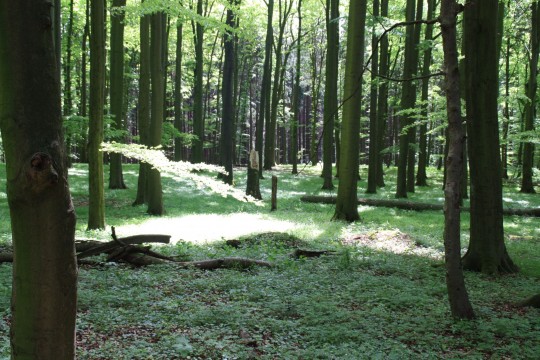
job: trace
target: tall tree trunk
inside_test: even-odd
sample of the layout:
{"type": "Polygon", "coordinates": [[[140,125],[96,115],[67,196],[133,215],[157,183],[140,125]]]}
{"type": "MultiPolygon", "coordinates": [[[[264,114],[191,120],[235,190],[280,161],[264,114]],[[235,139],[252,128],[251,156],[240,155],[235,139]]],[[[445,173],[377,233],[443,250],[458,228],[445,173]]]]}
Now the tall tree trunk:
{"type": "MultiPolygon", "coordinates": [[[[366,193],[376,193],[377,187],[377,175],[380,149],[379,142],[378,144],[379,137],[378,132],[379,128],[377,121],[379,118],[377,113],[378,85],[377,79],[379,65],[378,38],[375,30],[376,28],[376,23],[374,22],[372,30],[371,81],[370,106],[369,141],[368,177],[366,193]]],[[[378,19],[380,7],[379,0],[373,0],[373,17],[378,19]]]]}
{"type": "Polygon", "coordinates": [[[364,53],[364,41],[366,14],[366,0],[351,0],[349,10],[349,17],[347,39],[347,51],[346,56],[343,112],[340,166],[340,178],[336,203],[336,208],[333,219],[338,220],[345,220],[350,222],[359,220],[357,200],[357,188],[359,160],[359,128],[361,111],[360,107],[362,95],[362,77],[364,53]]]}
{"type": "Polygon", "coordinates": [[[336,125],[338,102],[338,77],[339,37],[339,26],[338,22],[339,16],[339,0],[326,0],[326,16],[327,48],[325,77],[324,107],[323,116],[323,167],[322,171],[323,183],[322,189],[329,190],[334,188],[332,180],[332,165],[334,154],[334,128],[336,125]]]}
{"type": "Polygon", "coordinates": [[[77,266],[75,256],[74,237],[76,217],[69,190],[62,132],[59,68],[54,48],[52,21],[49,1],[0,1],[0,116],[0,128],[6,159],[7,194],[10,213],[14,255],[11,312],[11,359],[75,359],[75,338],[77,266]]]}
{"type": "MultiPolygon", "coordinates": [[[[388,110],[388,81],[384,81],[380,84],[377,105],[378,106],[377,113],[377,122],[378,126],[377,131],[379,148],[381,151],[384,147],[384,135],[386,126],[388,110]]],[[[380,41],[380,51],[379,74],[383,76],[388,76],[389,64],[389,47],[388,36],[384,35],[380,41]]],[[[377,187],[385,187],[384,179],[383,162],[383,157],[378,154],[377,175],[377,187]]],[[[388,4],[389,0],[382,0],[381,5],[381,17],[388,17],[388,4]]]]}
{"type": "MultiPolygon", "coordinates": [[[[415,191],[415,167],[417,143],[417,126],[412,126],[409,130],[408,134],[409,138],[409,146],[407,158],[408,163],[407,166],[407,191],[414,193],[415,191]]],[[[421,30],[422,25],[419,23],[414,26],[414,63],[413,76],[417,75],[419,60],[419,49],[421,30]]],[[[424,0],[418,0],[416,7],[416,20],[418,21],[422,20],[423,14],[423,6],[424,0]]],[[[416,91],[417,87],[416,82],[413,83],[414,93],[414,99],[413,108],[416,104],[416,91]]],[[[416,121],[412,117],[410,120],[411,125],[416,121]]]]}
{"type": "MultiPolygon", "coordinates": [[[[198,163],[203,162],[204,142],[204,135],[205,131],[203,109],[203,37],[203,26],[198,20],[195,26],[196,37],[195,35],[195,65],[194,76],[193,105],[193,123],[194,133],[197,137],[197,139],[193,140],[192,151],[192,163],[198,163]]],[[[199,16],[203,16],[203,0],[197,0],[197,13],[199,16]]]]}
{"type": "MultiPolygon", "coordinates": [[[[151,15],[145,15],[140,18],[140,71],[139,75],[138,112],[138,126],[140,143],[150,147],[149,136],[150,114],[150,65],[151,61],[150,46],[150,29],[151,15]]],[[[136,199],[132,205],[141,205],[147,202],[147,195],[148,185],[147,181],[150,168],[148,164],[140,162],[139,167],[139,173],[136,199]]]]}
{"type": "MultiPolygon", "coordinates": [[[[291,126],[291,150],[293,158],[293,163],[292,174],[297,174],[298,172],[297,166],[298,162],[298,128],[300,121],[301,99],[300,70],[301,61],[302,23],[302,18],[301,9],[302,1],[298,0],[298,27],[296,59],[296,64],[294,85],[293,92],[293,101],[294,117],[291,126]]],[[[292,1],[291,6],[292,8],[292,1]]]]}
{"type": "Polygon", "coordinates": [[[85,11],[85,22],[82,39],[81,46],[81,75],[80,73],[81,81],[81,92],[80,107],[79,114],[83,117],[87,117],[87,43],[90,33],[90,25],[89,21],[90,17],[90,4],[91,0],[86,0],[85,11]]]}
{"type": "MultiPolygon", "coordinates": [[[[111,14],[111,26],[110,37],[111,41],[110,62],[110,105],[111,113],[114,118],[114,129],[118,131],[125,130],[124,111],[124,26],[125,12],[123,8],[126,4],[126,0],[113,0],[112,5],[114,10],[111,14]]],[[[113,153],[109,155],[110,168],[109,179],[109,189],[127,189],[123,178],[122,165],[122,154],[113,153]]],[[[122,141],[122,137],[115,140],[122,141]]]]}
{"type": "MultiPolygon", "coordinates": [[[[163,30],[166,25],[166,15],[163,13],[154,13],[151,18],[150,41],[150,49],[151,55],[150,62],[151,84],[151,116],[149,130],[149,145],[153,147],[161,145],[164,110],[164,63],[163,42],[164,32],[163,30]]],[[[161,215],[164,213],[161,180],[160,172],[156,169],[152,168],[147,171],[147,195],[148,207],[147,212],[152,215],[161,215]]]]}
{"type": "Polygon", "coordinates": [[[105,0],[89,0],[91,3],[91,23],[90,46],[90,94],[88,151],[89,173],[89,206],[88,229],[105,229],[105,209],[103,171],[103,154],[100,149],[103,138],[104,125],[103,116],[103,112],[105,97],[105,0]]]}
{"type": "Polygon", "coordinates": [[[441,6],[441,15],[440,19],[442,31],[446,80],[446,92],[449,135],[449,153],[447,159],[447,179],[445,189],[445,227],[444,233],[446,276],[446,281],[451,312],[455,318],[470,319],[475,316],[466,290],[461,261],[460,226],[460,204],[461,200],[460,187],[463,156],[463,146],[465,142],[465,136],[462,128],[459,68],[456,35],[456,19],[458,11],[458,5],[455,0],[443,0],[441,6]]]}
{"type": "MultiPolygon", "coordinates": [[[[429,99],[429,78],[427,78],[430,72],[430,68],[432,55],[432,47],[430,44],[429,47],[424,50],[423,58],[422,75],[426,77],[422,81],[422,92],[421,96],[422,102],[422,116],[423,122],[419,127],[419,147],[418,166],[416,178],[416,186],[427,186],[427,177],[426,168],[428,164],[427,159],[427,128],[429,99]]],[[[433,24],[426,25],[425,38],[425,43],[431,43],[433,35],[433,24]]],[[[435,9],[435,0],[428,0],[427,19],[432,19],[435,9]]]]}
{"type": "MultiPolygon", "coordinates": [[[[183,101],[181,89],[182,87],[182,57],[183,49],[182,51],[183,33],[183,24],[182,20],[178,20],[177,26],[176,28],[177,32],[176,51],[175,76],[174,99],[174,126],[177,131],[182,132],[183,130],[183,101]]],[[[177,161],[185,160],[183,156],[183,143],[182,138],[176,137],[174,140],[174,160],[177,161]]]]}
{"type": "MultiPolygon", "coordinates": [[[[412,116],[403,114],[400,119],[399,153],[396,194],[396,198],[407,198],[407,173],[409,150],[411,142],[411,129],[409,128],[412,123],[412,116]]],[[[403,77],[405,79],[410,79],[416,71],[417,63],[415,54],[417,51],[415,48],[415,26],[408,25],[406,29],[405,47],[403,77]]],[[[416,93],[416,88],[414,82],[409,80],[403,82],[400,110],[406,110],[414,108],[416,93]]],[[[415,0],[407,0],[406,11],[406,21],[411,22],[415,20],[415,0]]]]}
{"type": "Polygon", "coordinates": [[[269,0],[268,3],[267,30],[265,42],[265,53],[263,69],[263,75],[260,95],[259,110],[257,115],[256,124],[255,149],[257,151],[259,158],[258,164],[260,168],[258,173],[259,177],[263,178],[263,168],[264,134],[265,120],[270,122],[270,102],[271,80],[272,53],[273,37],[272,19],[273,15],[274,0],[269,0]]]}
{"type": "Polygon", "coordinates": [[[311,86],[312,90],[312,113],[311,134],[310,161],[313,166],[317,165],[319,161],[319,134],[318,129],[320,89],[321,85],[321,70],[324,57],[324,52],[321,56],[320,65],[318,66],[317,48],[316,46],[318,41],[317,36],[317,32],[314,32],[313,39],[311,59],[312,67],[312,82],[311,86]]]}
{"type": "Polygon", "coordinates": [[[266,170],[270,170],[275,164],[276,135],[278,106],[281,96],[281,89],[280,85],[282,69],[286,67],[286,61],[282,61],[284,56],[282,52],[283,46],[285,29],[290,12],[292,8],[292,0],[285,0],[283,5],[283,0],[279,0],[278,4],[279,12],[279,30],[278,37],[275,48],[275,62],[274,77],[272,89],[270,108],[270,118],[266,120],[265,129],[264,158],[263,168],[266,170]]]}
{"type": "MultiPolygon", "coordinates": [[[[221,164],[227,172],[222,178],[225,183],[233,185],[233,158],[234,154],[233,147],[233,140],[234,118],[235,110],[233,104],[234,87],[235,59],[236,55],[235,50],[235,39],[232,31],[228,30],[224,35],[224,57],[223,74],[222,95],[223,101],[221,131],[221,150],[220,152],[221,164]]],[[[232,29],[236,29],[236,15],[231,8],[227,9],[226,24],[232,29]]],[[[236,0],[230,0],[229,5],[233,7],[238,4],[236,0]]]]}
{"type": "Polygon", "coordinates": [[[463,260],[464,268],[472,270],[481,271],[485,273],[503,273],[516,272],[517,268],[509,257],[504,242],[502,207],[502,184],[499,145],[497,99],[498,95],[498,64],[496,60],[497,50],[497,26],[498,0],[471,0],[464,13],[465,31],[465,77],[467,104],[467,119],[471,189],[470,242],[468,250],[463,260]]]}
{"type": "MultiPolygon", "coordinates": [[[[525,103],[524,120],[524,131],[529,132],[533,132],[536,112],[537,94],[537,87],[538,65],[540,46],[540,28],[539,23],[540,19],[540,6],[536,0],[532,5],[532,20],[530,46],[531,53],[529,67],[529,77],[526,90],[527,96],[530,100],[525,103]]],[[[533,182],[534,148],[534,144],[530,141],[523,142],[522,163],[522,179],[520,192],[525,193],[535,193],[533,182]]]]}
{"type": "Polygon", "coordinates": [[[64,105],[64,116],[70,116],[72,109],[72,101],[71,80],[72,58],[72,48],[74,12],[74,0],[70,0],[69,5],[69,15],[67,31],[66,42],[66,60],[64,66],[64,98],[65,96],[64,105]]]}
{"type": "Polygon", "coordinates": [[[508,179],[508,136],[510,124],[510,110],[509,106],[510,88],[510,36],[507,36],[506,41],[505,64],[505,96],[503,113],[504,119],[503,118],[502,151],[501,157],[502,161],[502,175],[503,179],[508,179]]]}

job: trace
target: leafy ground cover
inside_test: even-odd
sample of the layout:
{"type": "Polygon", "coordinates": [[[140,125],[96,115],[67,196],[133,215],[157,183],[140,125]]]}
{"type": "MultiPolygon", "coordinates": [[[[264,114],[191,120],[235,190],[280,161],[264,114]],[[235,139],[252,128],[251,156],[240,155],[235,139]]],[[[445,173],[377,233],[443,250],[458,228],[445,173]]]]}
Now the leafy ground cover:
{"type": "MultiPolygon", "coordinates": [[[[228,256],[240,256],[270,261],[276,265],[272,268],[254,268],[248,271],[230,270],[203,271],[177,268],[173,265],[155,266],[134,269],[124,265],[105,264],[100,267],[82,266],[79,273],[79,305],[77,335],[79,359],[358,359],[451,358],[536,359],[540,353],[540,311],[516,307],[515,303],[540,291],[540,219],[514,216],[504,218],[507,243],[510,254],[522,270],[519,274],[497,278],[471,273],[466,274],[467,284],[478,320],[454,322],[449,316],[442,264],[442,212],[417,212],[386,208],[360,207],[362,221],[355,224],[330,221],[334,209],[332,205],[301,203],[300,195],[321,194],[320,168],[305,167],[299,176],[290,175],[290,168],[282,167],[265,174],[261,190],[267,204],[261,207],[206,193],[172,177],[164,177],[166,217],[158,218],[145,215],[145,206],[131,207],[135,195],[137,166],[127,164],[125,174],[128,190],[106,190],[107,224],[115,226],[119,236],[147,233],[171,234],[174,244],[158,247],[158,251],[187,260],[194,260],[228,256]],[[294,260],[289,254],[296,248],[333,250],[334,254],[318,258],[294,260]],[[269,212],[270,174],[279,177],[278,211],[269,212]],[[225,244],[230,239],[241,239],[238,249],[225,244]]],[[[110,230],[86,233],[87,207],[87,168],[77,164],[70,172],[70,184],[78,215],[77,238],[109,239],[110,230]]],[[[11,264],[2,264],[0,270],[0,357],[9,358],[9,303],[11,288],[11,264]]],[[[431,168],[428,188],[419,188],[409,200],[423,202],[442,202],[441,174],[431,168]]],[[[5,189],[5,167],[0,164],[0,246],[10,246],[10,230],[5,189]]],[[[505,207],[540,207],[540,196],[519,194],[514,183],[505,185],[505,207]]],[[[374,198],[393,198],[395,169],[387,169],[387,187],[374,198]]],[[[238,169],[235,180],[239,189],[245,186],[245,169],[238,169]]],[[[463,214],[463,244],[467,246],[468,214],[463,214]]],[[[359,184],[360,194],[366,187],[362,180],[359,184]]]]}

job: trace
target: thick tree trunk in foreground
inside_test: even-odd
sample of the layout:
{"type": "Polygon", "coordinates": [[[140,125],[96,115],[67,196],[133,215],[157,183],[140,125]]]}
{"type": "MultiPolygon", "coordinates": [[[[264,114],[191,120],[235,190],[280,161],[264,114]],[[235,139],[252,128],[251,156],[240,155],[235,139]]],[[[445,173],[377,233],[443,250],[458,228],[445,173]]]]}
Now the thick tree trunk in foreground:
{"type": "MultiPolygon", "coordinates": [[[[115,9],[111,15],[111,31],[110,36],[111,40],[110,63],[110,109],[114,119],[114,130],[125,130],[125,123],[123,118],[124,110],[124,25],[125,13],[122,7],[126,6],[126,0],[113,0],[112,5],[115,9]]],[[[123,178],[122,165],[122,155],[115,153],[110,155],[109,189],[127,189],[123,178]]],[[[116,139],[116,141],[122,142],[122,138],[116,139]]]]}
{"type": "Polygon", "coordinates": [[[88,151],[89,175],[89,206],[88,229],[105,229],[105,208],[103,174],[103,154],[100,149],[103,138],[104,125],[103,122],[103,112],[105,92],[105,17],[104,19],[105,0],[87,0],[91,2],[91,23],[90,46],[90,97],[89,120],[88,151]]]}
{"type": "Polygon", "coordinates": [[[454,318],[469,319],[474,318],[474,312],[468,297],[463,274],[461,260],[460,225],[460,204],[461,200],[460,189],[463,154],[463,147],[465,140],[464,132],[462,128],[460,89],[460,79],[458,63],[458,56],[456,38],[456,19],[459,5],[453,0],[443,0],[441,6],[441,22],[446,78],[446,90],[447,112],[449,128],[449,151],[447,159],[447,174],[445,188],[445,221],[444,234],[446,281],[451,312],[454,318]]]}
{"type": "Polygon", "coordinates": [[[467,103],[467,121],[471,190],[470,244],[467,253],[463,259],[464,268],[487,273],[510,273],[518,270],[508,255],[504,242],[503,221],[501,165],[498,126],[498,87],[497,36],[498,0],[471,0],[464,12],[465,36],[465,80],[467,103]]]}
{"type": "Polygon", "coordinates": [[[357,201],[357,188],[359,160],[359,143],[360,111],[363,62],[364,56],[364,42],[366,11],[366,0],[352,0],[350,4],[349,15],[344,93],[344,99],[342,129],[342,137],[339,175],[340,175],[334,220],[345,220],[350,222],[359,220],[357,201]]]}
{"type": "Polygon", "coordinates": [[[0,1],[0,100],[0,126],[6,158],[7,192],[10,211],[14,253],[11,318],[11,359],[75,359],[76,282],[77,278],[74,245],[75,214],[68,186],[62,130],[59,73],[54,48],[50,2],[42,0],[30,1],[0,1]]]}

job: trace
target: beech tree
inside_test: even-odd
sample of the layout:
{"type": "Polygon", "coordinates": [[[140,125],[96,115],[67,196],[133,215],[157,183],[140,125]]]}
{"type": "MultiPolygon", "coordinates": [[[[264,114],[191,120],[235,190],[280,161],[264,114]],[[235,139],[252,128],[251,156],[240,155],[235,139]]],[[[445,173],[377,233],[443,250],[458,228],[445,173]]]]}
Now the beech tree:
{"type": "Polygon", "coordinates": [[[502,200],[502,182],[498,119],[498,82],[497,39],[498,0],[470,0],[464,12],[465,62],[466,110],[468,138],[471,189],[470,194],[470,241],[468,250],[463,259],[464,268],[487,273],[510,273],[518,270],[509,256],[504,242],[502,200]]]}
{"type": "Polygon", "coordinates": [[[105,229],[105,206],[103,176],[103,153],[99,150],[103,141],[103,114],[105,90],[105,0],[87,0],[91,2],[90,65],[90,94],[88,151],[89,173],[89,206],[88,229],[105,229]]]}
{"type": "Polygon", "coordinates": [[[62,129],[59,71],[55,46],[51,2],[44,0],[30,1],[13,1],[1,0],[0,5],[0,91],[0,127],[6,160],[7,194],[10,211],[14,255],[11,316],[11,359],[75,359],[75,331],[77,266],[75,257],[74,236],[76,218],[67,180],[66,157],[62,129]]]}
{"type": "Polygon", "coordinates": [[[351,0],[349,11],[349,17],[347,39],[347,48],[345,74],[342,132],[340,175],[335,213],[332,219],[339,220],[354,221],[359,220],[357,197],[357,189],[359,157],[360,106],[362,95],[362,78],[364,54],[364,43],[366,12],[366,0],[351,0]]]}
{"type": "MultiPolygon", "coordinates": [[[[124,112],[124,30],[125,12],[123,7],[126,5],[126,0],[113,0],[112,4],[113,8],[111,14],[111,32],[110,36],[111,40],[110,63],[110,109],[114,119],[114,129],[120,131],[125,129],[124,112]]],[[[109,185],[109,189],[126,189],[123,177],[122,166],[122,156],[119,154],[110,154],[110,162],[109,185]]]]}
{"type": "Polygon", "coordinates": [[[445,188],[445,204],[444,208],[445,216],[444,239],[445,250],[446,280],[451,312],[454,317],[470,319],[474,317],[474,313],[468,297],[463,275],[461,261],[460,226],[461,176],[465,138],[462,125],[461,108],[460,81],[456,35],[456,26],[459,7],[455,0],[443,0],[441,4],[441,14],[440,18],[443,41],[446,82],[447,111],[449,135],[449,147],[446,170],[447,172],[445,188]]]}

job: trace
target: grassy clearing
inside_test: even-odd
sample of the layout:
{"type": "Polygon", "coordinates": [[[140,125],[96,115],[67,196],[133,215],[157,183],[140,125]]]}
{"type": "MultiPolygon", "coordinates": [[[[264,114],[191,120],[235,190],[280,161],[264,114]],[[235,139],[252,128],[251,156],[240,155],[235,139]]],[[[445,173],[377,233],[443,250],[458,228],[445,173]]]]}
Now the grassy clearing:
{"type": "MultiPolygon", "coordinates": [[[[505,228],[509,252],[523,272],[497,279],[467,272],[467,282],[472,301],[479,318],[470,322],[455,322],[449,317],[443,268],[431,266],[441,262],[443,216],[438,212],[416,212],[384,208],[360,207],[362,222],[351,224],[329,221],[333,213],[333,206],[299,202],[300,195],[321,193],[320,169],[308,167],[298,176],[292,176],[288,167],[265,173],[266,179],[261,181],[263,196],[268,203],[271,173],[279,177],[278,211],[269,213],[269,204],[263,208],[208,194],[170,177],[164,178],[166,217],[158,218],[146,216],[144,207],[131,207],[135,194],[137,167],[128,164],[125,168],[128,191],[106,191],[107,224],[117,226],[117,234],[124,236],[139,233],[162,233],[172,235],[173,245],[160,247],[158,251],[192,260],[226,256],[243,256],[275,262],[276,267],[271,269],[200,271],[179,269],[173,266],[159,266],[137,269],[115,265],[80,269],[79,280],[78,359],[261,359],[486,358],[537,359],[540,352],[540,311],[515,308],[514,303],[540,291],[540,220],[535,218],[505,217],[505,228]],[[315,259],[293,260],[288,256],[298,244],[303,248],[336,250],[336,254],[315,259]],[[225,245],[224,239],[246,239],[238,250],[225,245]]],[[[109,231],[86,233],[87,209],[87,171],[85,165],[76,165],[71,172],[70,182],[78,216],[77,238],[109,239],[109,231]]],[[[8,325],[11,278],[11,264],[0,265],[0,344],[0,357],[9,357],[8,325]]],[[[0,245],[10,245],[10,232],[5,187],[5,167],[0,164],[0,245]]],[[[441,175],[431,169],[429,187],[418,189],[409,200],[425,202],[442,202],[441,175]]],[[[512,183],[505,187],[505,205],[516,207],[540,207],[540,196],[519,194],[512,183]]],[[[394,198],[395,169],[387,173],[387,187],[372,197],[394,198]]],[[[239,168],[236,174],[237,187],[244,188],[245,172],[239,168]]],[[[463,214],[463,241],[467,244],[468,214],[463,214]]],[[[359,184],[360,194],[366,187],[362,180],[359,184]]]]}

